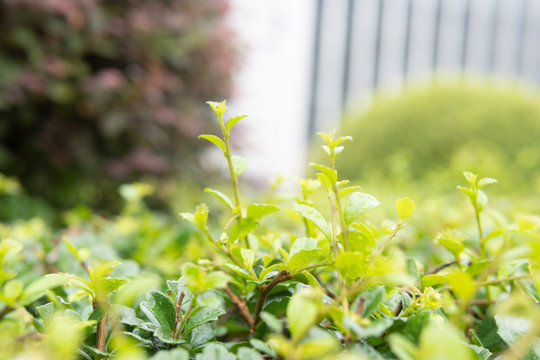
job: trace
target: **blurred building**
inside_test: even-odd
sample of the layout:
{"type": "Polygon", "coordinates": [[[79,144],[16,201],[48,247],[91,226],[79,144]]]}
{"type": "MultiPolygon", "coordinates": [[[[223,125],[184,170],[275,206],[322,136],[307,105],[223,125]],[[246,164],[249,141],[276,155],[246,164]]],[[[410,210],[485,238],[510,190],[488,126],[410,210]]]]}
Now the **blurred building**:
{"type": "Polygon", "coordinates": [[[243,70],[237,79],[239,93],[233,102],[240,112],[250,114],[252,118],[250,132],[256,150],[246,153],[256,164],[252,169],[252,175],[263,177],[280,173],[302,175],[306,144],[315,132],[337,127],[343,109],[348,106],[359,107],[368,104],[374,90],[399,92],[406,83],[429,82],[435,77],[451,81],[465,76],[473,81],[492,81],[520,85],[533,85],[540,82],[540,49],[537,45],[540,35],[540,0],[298,0],[293,2],[281,0],[265,1],[233,0],[233,22],[246,45],[243,70]]]}

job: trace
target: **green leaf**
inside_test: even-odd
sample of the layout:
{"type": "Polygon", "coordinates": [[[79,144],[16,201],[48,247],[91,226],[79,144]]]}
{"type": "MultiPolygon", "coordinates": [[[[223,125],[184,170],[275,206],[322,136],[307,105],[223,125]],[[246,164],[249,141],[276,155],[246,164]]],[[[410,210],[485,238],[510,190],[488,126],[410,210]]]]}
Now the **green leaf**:
{"type": "Polygon", "coordinates": [[[477,180],[477,175],[471,172],[463,172],[463,174],[468,183],[471,185],[471,188],[474,188],[475,185],[477,180]]]}
{"type": "Polygon", "coordinates": [[[281,333],[283,329],[283,324],[281,320],[275,316],[268,312],[263,312],[260,313],[260,315],[261,319],[265,322],[272,332],[277,333],[281,333]]]}
{"type": "Polygon", "coordinates": [[[206,102],[213,110],[220,120],[227,108],[226,104],[226,100],[221,101],[223,102],[216,102],[210,101],[206,102]]]}
{"type": "Polygon", "coordinates": [[[205,278],[205,288],[208,289],[220,289],[226,287],[229,281],[230,281],[230,277],[226,274],[220,271],[213,271],[208,274],[205,278]]]}
{"type": "Polygon", "coordinates": [[[410,217],[413,213],[415,209],[414,202],[415,201],[408,199],[410,198],[401,198],[396,201],[396,208],[398,215],[401,220],[404,220],[410,217]]]}
{"type": "Polygon", "coordinates": [[[174,327],[176,316],[175,308],[170,299],[167,295],[159,291],[150,291],[146,296],[146,301],[141,302],[140,308],[151,321],[164,327],[171,335],[174,330],[174,327]]]}
{"type": "MultiPolygon", "coordinates": [[[[261,280],[265,280],[265,279],[270,273],[272,271],[282,265],[283,264],[279,263],[270,266],[262,270],[259,275],[259,279],[261,280]]],[[[281,250],[283,250],[282,248],[281,250]]]]}
{"type": "Polygon", "coordinates": [[[476,291],[476,286],[473,281],[471,276],[467,273],[459,272],[455,272],[457,273],[452,273],[447,276],[448,282],[455,295],[462,300],[466,302],[470,300],[476,291]]]}
{"type": "Polygon", "coordinates": [[[185,324],[183,336],[185,336],[191,332],[195,328],[205,323],[218,320],[219,316],[225,314],[224,310],[220,308],[198,307],[190,313],[188,318],[185,324]]]}
{"type": "Polygon", "coordinates": [[[481,212],[487,206],[488,202],[488,197],[486,193],[484,191],[480,190],[479,190],[477,194],[477,198],[476,203],[477,201],[478,211],[481,212]]]}
{"type": "Polygon", "coordinates": [[[236,179],[238,177],[247,169],[248,165],[248,161],[244,158],[240,156],[234,154],[231,158],[233,169],[233,173],[236,179]]]}
{"type": "Polygon", "coordinates": [[[311,206],[303,204],[293,204],[292,206],[297,212],[315,225],[323,234],[327,238],[329,242],[332,242],[332,237],[330,229],[328,224],[321,214],[311,206]]]}
{"type": "Polygon", "coordinates": [[[330,182],[333,184],[337,182],[337,171],[330,168],[321,164],[311,163],[310,165],[318,170],[322,173],[326,175],[330,182]]]}
{"type": "Polygon", "coordinates": [[[53,320],[54,310],[54,303],[50,302],[43,305],[35,307],[36,312],[43,321],[46,328],[47,328],[52,321],[53,320]]]}
{"type": "Polygon", "coordinates": [[[23,246],[20,242],[10,239],[2,239],[0,243],[0,268],[4,267],[8,264],[16,260],[16,256],[23,250],[23,246]]]}
{"type": "Polygon", "coordinates": [[[363,275],[366,267],[368,266],[369,262],[364,253],[358,252],[348,252],[339,254],[336,259],[336,266],[341,275],[346,279],[350,281],[353,281],[363,275]]]}
{"type": "Polygon", "coordinates": [[[317,173],[316,175],[319,181],[323,186],[328,193],[332,193],[333,189],[333,184],[329,178],[328,177],[328,176],[323,173],[317,173]]]}
{"type": "Polygon", "coordinates": [[[207,135],[199,135],[198,139],[199,138],[201,138],[206,140],[214,144],[220,148],[224,153],[226,149],[226,148],[224,143],[222,139],[214,135],[209,135],[205,134],[207,135]]]}
{"type": "Polygon", "coordinates": [[[251,218],[239,218],[232,228],[229,237],[229,241],[233,244],[237,239],[241,239],[243,238],[255,230],[258,225],[258,223],[255,219],[251,218]]]}
{"type": "Polygon", "coordinates": [[[444,232],[437,235],[435,241],[439,244],[443,246],[451,253],[452,253],[455,258],[458,259],[460,254],[465,250],[465,246],[464,242],[466,238],[463,234],[456,230],[448,230],[444,232]]]}
{"type": "Polygon", "coordinates": [[[286,312],[287,320],[289,325],[289,329],[293,338],[293,341],[298,340],[296,337],[304,335],[307,330],[318,322],[319,312],[322,307],[322,292],[309,288],[304,288],[293,295],[289,301],[286,312]]]}
{"type": "Polygon", "coordinates": [[[202,231],[204,232],[206,228],[206,224],[208,216],[209,210],[206,204],[202,203],[197,206],[195,214],[185,213],[180,213],[179,215],[186,220],[193,224],[202,231]]]}
{"type": "Polygon", "coordinates": [[[313,288],[321,288],[321,286],[316,278],[308,271],[302,271],[303,275],[307,278],[309,285],[313,288]]]}
{"type": "Polygon", "coordinates": [[[346,225],[350,225],[353,221],[361,215],[379,206],[380,202],[374,197],[372,195],[358,192],[354,192],[348,197],[344,207],[344,216],[346,225]]]}
{"type": "Polygon", "coordinates": [[[189,343],[193,350],[198,347],[206,344],[215,337],[216,333],[216,325],[212,322],[208,322],[199,326],[192,330],[189,337],[190,341],[189,343]]]}
{"type": "Polygon", "coordinates": [[[240,347],[237,353],[238,359],[245,360],[263,360],[263,358],[258,352],[253,349],[246,347],[240,347]]]}
{"type": "Polygon", "coordinates": [[[371,230],[367,226],[363,224],[352,224],[351,227],[354,228],[349,231],[349,246],[351,251],[356,252],[362,252],[367,256],[371,256],[376,248],[376,242],[375,237],[371,230]]]}
{"type": "Polygon", "coordinates": [[[341,190],[340,191],[339,193],[341,198],[343,198],[348,194],[353,191],[358,190],[362,189],[361,188],[360,186],[351,186],[346,188],[345,188],[341,190]]]}
{"type": "Polygon", "coordinates": [[[448,280],[446,275],[431,274],[429,275],[425,275],[421,280],[422,286],[427,287],[433,287],[438,285],[445,284],[448,280]]]}
{"type": "Polygon", "coordinates": [[[420,359],[419,352],[416,346],[413,344],[402,335],[398,333],[392,333],[389,337],[389,342],[392,352],[396,355],[399,360],[415,360],[420,359]]]}
{"type": "Polygon", "coordinates": [[[159,351],[151,357],[150,356],[149,360],[189,360],[189,354],[185,349],[179,348],[174,348],[176,349],[168,350],[161,350],[159,351]]]}
{"type": "Polygon", "coordinates": [[[9,306],[13,306],[14,304],[22,293],[24,285],[19,279],[9,280],[2,288],[1,296],[2,300],[9,306]]]}
{"type": "Polygon", "coordinates": [[[359,338],[376,337],[380,337],[393,323],[392,319],[384,318],[380,318],[373,321],[367,326],[362,326],[357,323],[346,315],[343,319],[343,325],[353,331],[354,334],[359,338]]]}
{"type": "Polygon", "coordinates": [[[234,206],[232,202],[227,195],[226,195],[219,191],[213,189],[207,188],[204,191],[211,194],[215,196],[220,200],[228,207],[232,210],[234,209],[234,206]]]}
{"type": "Polygon", "coordinates": [[[243,269],[236,265],[228,263],[222,264],[236,274],[242,277],[247,280],[253,280],[257,281],[259,279],[254,279],[252,275],[248,273],[245,269],[243,269]]]}
{"type": "Polygon", "coordinates": [[[494,184],[498,182],[496,179],[487,177],[485,178],[483,178],[478,181],[478,188],[480,189],[485,186],[487,185],[494,184]]]}
{"type": "Polygon", "coordinates": [[[251,338],[249,342],[253,347],[262,353],[269,355],[272,358],[276,357],[275,351],[267,345],[267,344],[260,340],[255,338],[251,338]]]}
{"type": "Polygon", "coordinates": [[[257,220],[271,213],[279,211],[279,209],[277,206],[269,204],[252,204],[248,206],[247,211],[247,217],[252,219],[257,220]]]}
{"type": "Polygon", "coordinates": [[[204,347],[203,351],[195,356],[195,360],[235,360],[238,358],[233,354],[229,353],[227,349],[223,344],[219,343],[212,343],[204,347]]]}
{"type": "Polygon", "coordinates": [[[64,277],[44,276],[33,281],[33,282],[26,286],[20,299],[21,305],[25,306],[31,303],[40,298],[46,294],[48,290],[64,285],[66,281],[64,277]]]}
{"type": "Polygon", "coordinates": [[[249,270],[252,269],[255,258],[255,254],[253,250],[249,249],[241,249],[241,254],[243,261],[244,266],[249,270]]]}
{"type": "Polygon", "coordinates": [[[291,258],[296,254],[304,250],[313,250],[317,249],[317,240],[313,238],[304,237],[302,238],[297,238],[293,243],[290,249],[289,255],[291,258]]]}
{"type": "Polygon", "coordinates": [[[232,118],[228,120],[226,124],[226,128],[227,132],[231,132],[230,131],[234,125],[244,118],[245,118],[249,115],[241,115],[232,118]]]}
{"type": "Polygon", "coordinates": [[[402,334],[414,343],[419,344],[420,336],[423,330],[431,324],[436,324],[444,322],[444,320],[441,315],[429,310],[425,311],[421,311],[414,315],[409,317],[402,332],[402,334]]]}
{"type": "Polygon", "coordinates": [[[377,286],[361,294],[360,297],[364,297],[364,306],[362,314],[363,318],[367,318],[370,316],[378,309],[385,299],[386,292],[384,286],[377,286]]]}

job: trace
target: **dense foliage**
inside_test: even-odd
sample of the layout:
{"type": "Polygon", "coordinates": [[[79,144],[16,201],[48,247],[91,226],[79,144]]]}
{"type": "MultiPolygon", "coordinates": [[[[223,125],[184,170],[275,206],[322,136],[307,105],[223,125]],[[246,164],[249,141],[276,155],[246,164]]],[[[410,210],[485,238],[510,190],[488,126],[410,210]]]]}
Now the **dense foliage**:
{"type": "Polygon", "coordinates": [[[345,177],[378,184],[388,180],[394,187],[418,184],[423,191],[436,183],[439,192],[445,188],[453,188],[463,168],[477,173],[490,174],[500,181],[499,190],[507,193],[540,190],[540,103],[538,94],[527,94],[513,90],[471,85],[433,85],[422,88],[412,88],[397,97],[379,96],[366,113],[350,113],[345,119],[343,131],[354,136],[355,142],[350,145],[350,150],[338,160],[338,165],[345,177]]]}
{"type": "MultiPolygon", "coordinates": [[[[231,153],[229,142],[232,128],[244,115],[224,121],[225,103],[209,103],[219,120],[223,136],[200,135],[221,149],[230,170],[232,190],[227,193],[208,188],[204,191],[221,203],[221,211],[212,211],[203,203],[193,212],[180,215],[195,226],[187,232],[173,222],[146,210],[141,200],[153,190],[146,184],[123,185],[120,192],[127,203],[121,216],[107,220],[80,210],[65,214],[70,227],[56,235],[40,218],[0,226],[0,357],[43,359],[219,359],[421,359],[534,359],[539,357],[540,313],[538,309],[540,278],[540,217],[522,214],[510,219],[489,209],[485,188],[495,186],[497,180],[465,172],[465,186],[459,188],[468,202],[470,218],[458,228],[442,229],[430,244],[424,244],[425,260],[412,257],[399,239],[415,221],[415,202],[407,198],[397,199],[392,219],[377,223],[367,217],[381,202],[340,177],[334,161],[351,137],[336,137],[334,132],[320,133],[329,164],[311,164],[318,171],[316,179],[299,180],[298,196],[290,199],[276,198],[260,203],[244,203],[238,180],[248,163],[244,159],[231,153]],[[327,194],[326,204],[312,202],[315,193],[327,194]]],[[[16,187],[12,181],[3,180],[4,192],[16,187]]]]}
{"type": "Polygon", "coordinates": [[[0,173],[18,177],[28,193],[44,198],[50,204],[65,208],[78,203],[118,209],[119,200],[116,190],[120,182],[133,181],[143,173],[161,177],[176,173],[186,176],[195,171],[194,156],[201,146],[193,140],[197,134],[211,127],[198,105],[208,98],[226,96],[231,93],[231,81],[235,52],[232,46],[232,36],[223,19],[228,7],[228,0],[192,1],[188,0],[96,1],[61,0],[57,1],[27,0],[0,0],[0,69],[0,173]]]}

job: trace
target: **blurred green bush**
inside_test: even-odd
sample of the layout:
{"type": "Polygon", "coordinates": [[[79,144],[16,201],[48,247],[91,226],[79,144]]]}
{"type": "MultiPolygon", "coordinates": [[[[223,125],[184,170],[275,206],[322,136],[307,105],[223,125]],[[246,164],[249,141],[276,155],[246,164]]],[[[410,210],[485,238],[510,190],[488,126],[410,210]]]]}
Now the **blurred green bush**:
{"type": "Polygon", "coordinates": [[[29,195],[41,197],[57,208],[66,208],[81,203],[104,209],[118,210],[122,204],[116,190],[120,183],[133,181],[146,174],[162,178],[174,173],[186,176],[195,172],[194,158],[202,145],[195,136],[210,129],[201,105],[205,100],[227,97],[231,92],[231,75],[235,65],[235,53],[231,33],[223,20],[228,8],[228,0],[193,1],[187,0],[98,1],[83,2],[76,0],[45,1],[37,0],[0,0],[0,70],[0,172],[18,178],[29,195]]]}
{"type": "Polygon", "coordinates": [[[363,113],[350,113],[346,116],[341,133],[353,135],[354,141],[338,160],[339,175],[347,178],[358,179],[365,184],[388,184],[387,188],[400,189],[420,188],[418,195],[428,197],[434,192],[455,191],[455,185],[460,183],[463,170],[498,178],[500,192],[525,195],[540,189],[540,97],[512,90],[472,85],[432,85],[424,88],[411,88],[398,97],[377,97],[369,110],[363,113]]]}

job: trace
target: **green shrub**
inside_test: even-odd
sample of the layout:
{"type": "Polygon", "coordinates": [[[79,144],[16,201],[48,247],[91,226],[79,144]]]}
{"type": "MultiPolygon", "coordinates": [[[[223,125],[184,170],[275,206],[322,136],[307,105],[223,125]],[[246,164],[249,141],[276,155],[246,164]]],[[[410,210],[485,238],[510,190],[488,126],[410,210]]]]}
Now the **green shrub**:
{"type": "Polygon", "coordinates": [[[494,223],[486,222],[491,206],[485,191],[495,187],[497,180],[465,172],[458,191],[468,203],[469,217],[457,226],[440,232],[424,250],[429,259],[424,261],[403,250],[399,241],[418,218],[415,201],[400,197],[386,222],[372,221],[380,203],[374,196],[363,192],[339,175],[334,162],[352,137],[337,137],[335,131],[321,134],[326,161],[311,166],[318,171],[315,178],[300,180],[297,196],[253,202],[246,201],[240,179],[247,165],[244,159],[231,153],[229,136],[235,124],[246,116],[224,119],[225,103],[209,102],[218,119],[222,134],[199,136],[217,146],[229,166],[231,190],[206,189],[204,197],[219,200],[218,212],[201,203],[194,212],[180,214],[199,236],[189,233],[202,255],[188,259],[177,241],[166,246],[154,236],[170,225],[161,226],[140,202],[153,188],[141,183],[122,186],[121,193],[127,203],[121,216],[115,219],[93,218],[82,210],[66,215],[71,226],[51,242],[44,240],[51,235],[41,219],[0,228],[0,357],[43,359],[125,359],[244,360],[281,359],[286,360],[373,359],[424,360],[443,359],[486,360],[495,357],[507,359],[539,359],[540,311],[538,307],[540,280],[540,217],[521,215],[494,223]],[[316,192],[325,196],[324,202],[314,202],[316,192]],[[163,267],[162,261],[177,265],[163,267]]]}
{"type": "Polygon", "coordinates": [[[142,173],[163,177],[180,171],[184,177],[194,172],[194,155],[202,147],[194,135],[213,127],[198,105],[208,98],[223,97],[231,93],[231,77],[235,58],[231,34],[223,19],[227,9],[227,0],[195,1],[181,0],[105,1],[82,2],[77,0],[50,1],[32,0],[14,1],[0,0],[0,21],[2,28],[0,41],[0,172],[18,178],[30,195],[40,196],[57,207],[71,207],[79,202],[118,210],[121,203],[116,191],[119,183],[138,179],[142,173]]]}
{"type": "Polygon", "coordinates": [[[353,136],[355,140],[344,153],[338,163],[342,176],[377,183],[386,182],[395,187],[406,186],[410,183],[428,187],[434,184],[441,190],[453,188],[463,170],[469,170],[477,173],[490,174],[499,179],[501,191],[507,191],[540,188],[540,96],[483,86],[463,85],[433,85],[425,88],[411,89],[396,97],[377,97],[368,111],[364,113],[349,113],[344,120],[343,131],[353,136]]]}

